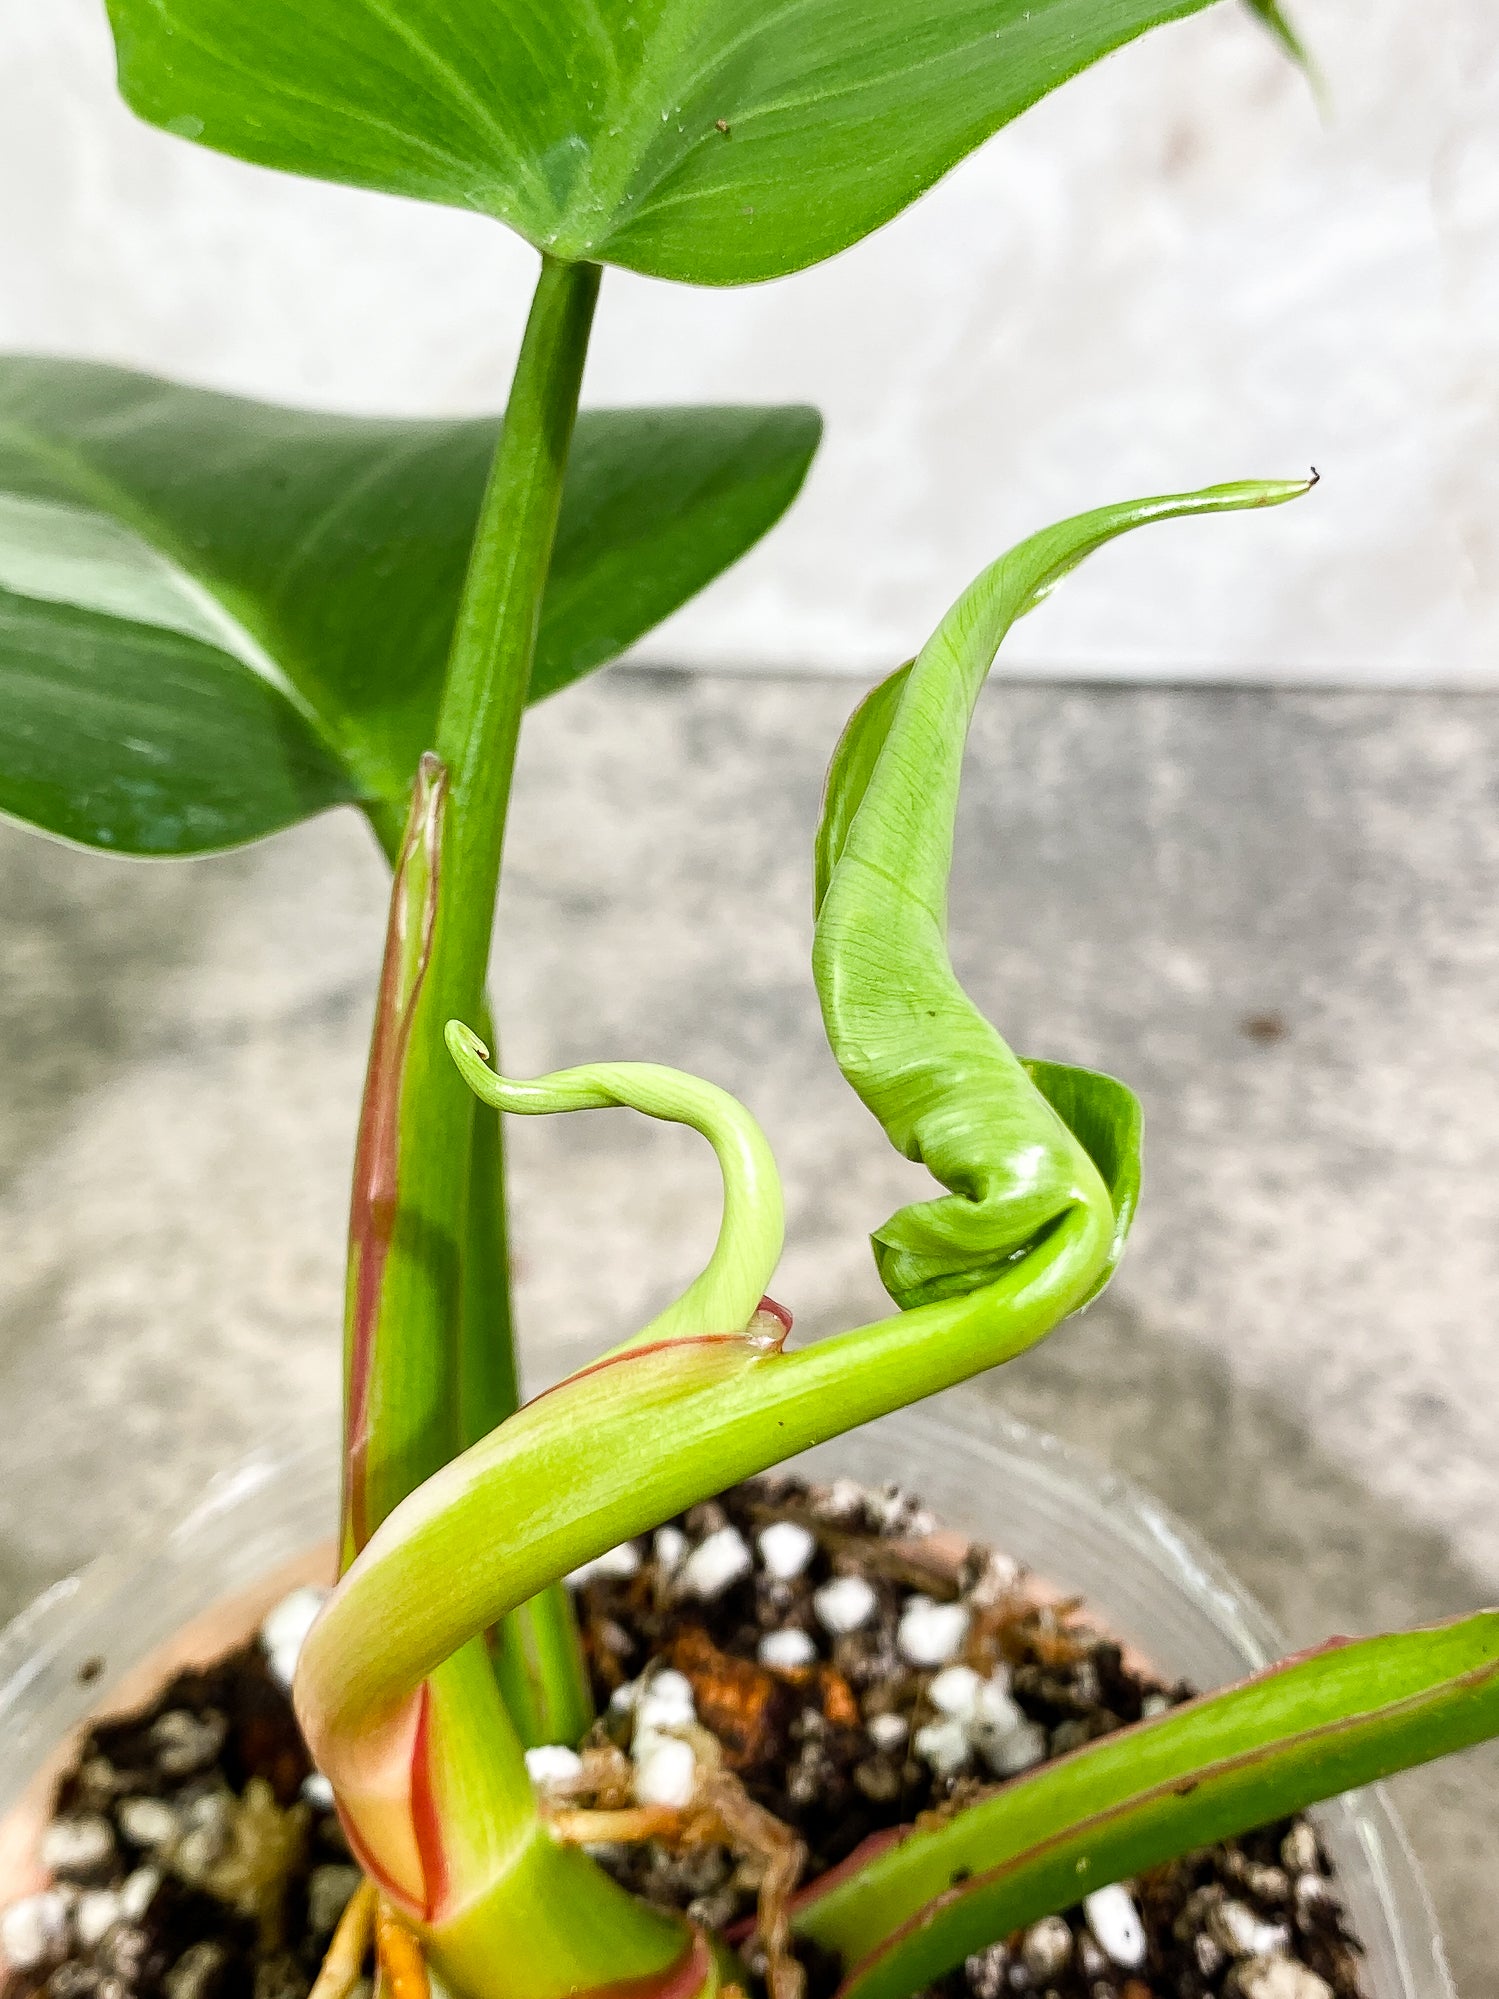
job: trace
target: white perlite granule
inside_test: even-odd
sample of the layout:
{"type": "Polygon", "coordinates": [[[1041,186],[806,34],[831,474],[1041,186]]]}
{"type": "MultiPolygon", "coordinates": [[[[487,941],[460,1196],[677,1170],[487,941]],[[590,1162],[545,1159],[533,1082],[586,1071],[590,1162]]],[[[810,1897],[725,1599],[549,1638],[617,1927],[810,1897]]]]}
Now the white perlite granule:
{"type": "Polygon", "coordinates": [[[884,1713],[873,1716],[867,1723],[867,1733],[878,1748],[887,1750],[894,1749],[905,1742],[909,1733],[909,1725],[903,1716],[893,1713],[884,1713]]]}
{"type": "Polygon", "coordinates": [[[687,1805],[691,1798],[696,1784],[696,1758],[691,1744],[679,1737],[651,1733],[635,1747],[635,1796],[640,1803],[678,1807],[687,1805]]]}
{"type": "Polygon", "coordinates": [[[688,1546],[687,1538],[680,1528],[667,1526],[656,1531],[652,1546],[655,1561],[663,1576],[671,1576],[680,1566],[687,1552],[688,1546]]]}
{"type": "Polygon", "coordinates": [[[757,1650],[758,1663],[773,1669],[794,1670],[812,1663],[817,1659],[817,1648],[811,1637],[801,1629],[791,1628],[769,1632],[760,1638],[757,1650]]]}
{"type": "Polygon", "coordinates": [[[791,1581],[805,1572],[816,1550],[816,1538],[804,1525],[790,1521],[780,1521],[767,1526],[757,1537],[762,1562],[768,1574],[776,1580],[791,1581]]]}
{"type": "Polygon", "coordinates": [[[628,1580],[640,1571],[643,1559],[640,1551],[634,1542],[625,1542],[604,1552],[570,1572],[566,1579],[569,1587],[576,1587],[595,1577],[617,1580],[628,1580]]]}
{"type": "Polygon", "coordinates": [[[1238,1966],[1234,1976],[1243,1999],[1334,1999],[1332,1987],[1309,1967],[1282,1956],[1248,1959],[1238,1966]]]}
{"type": "Polygon", "coordinates": [[[846,1520],[851,1519],[863,1510],[867,1496],[865,1488],[856,1481],[846,1477],[838,1477],[823,1498],[820,1510],[830,1519],[846,1520]]]}
{"type": "Polygon", "coordinates": [[[935,1675],[928,1688],[928,1697],[936,1709],[943,1714],[966,1720],[975,1712],[983,1682],[981,1677],[971,1666],[949,1666],[935,1675]]]}
{"type": "Polygon", "coordinates": [[[1065,1920],[1058,1916],[1049,1916],[1036,1923],[1026,1934],[1021,1945],[1022,1960],[1034,1979],[1043,1985],[1062,1972],[1069,1962],[1072,1954],[1073,1940],[1071,1929],[1065,1920]]]}
{"type": "Polygon", "coordinates": [[[565,1789],[581,1777],[583,1766],[581,1757],[571,1748],[561,1743],[533,1747],[525,1751],[525,1761],[533,1784],[546,1792],[565,1789]]]}
{"type": "Polygon", "coordinates": [[[999,1736],[983,1735],[979,1737],[977,1745],[993,1773],[1001,1778],[1017,1775],[1045,1760],[1048,1746],[1046,1732],[1040,1724],[1026,1720],[1011,1732],[999,1736]]]}
{"type": "Polygon", "coordinates": [[[1276,1954],[1285,1949],[1290,1941],[1290,1932],[1284,1924],[1265,1922],[1244,1902],[1231,1899],[1217,1903],[1208,1917],[1208,1933],[1228,1955],[1241,1958],[1276,1954]]]}
{"type": "Polygon", "coordinates": [[[1147,1938],[1138,1909],[1128,1889],[1121,1884],[1112,1884],[1084,1897],[1084,1911],[1089,1928],[1099,1946],[1113,1963],[1127,1969],[1135,1969],[1144,1963],[1147,1952],[1147,1938]]]}
{"type": "Polygon", "coordinates": [[[69,1926],[67,1897],[55,1890],[46,1890],[14,1903],[0,1914],[0,1951],[14,1970],[29,1970],[62,1955],[67,1947],[69,1926]]]}
{"type": "Polygon", "coordinates": [[[711,1602],[751,1572],[754,1563],[747,1544],[737,1528],[726,1526],[709,1535],[684,1561],[678,1580],[678,1587],[683,1594],[711,1602]]]}
{"type": "Polygon", "coordinates": [[[972,1745],[965,1723],[955,1718],[944,1718],[926,1725],[918,1730],[913,1739],[913,1747],[917,1755],[927,1762],[938,1776],[952,1776],[970,1760],[972,1745]]]}
{"type": "Polygon", "coordinates": [[[637,1732],[689,1727],[696,1721],[695,1701],[690,1681],[681,1673],[672,1668],[657,1673],[641,1684],[633,1705],[637,1732]]]}
{"type": "Polygon", "coordinates": [[[877,1609],[878,1599],[873,1587],[861,1576],[838,1576],[822,1586],[813,1596],[813,1609],[820,1623],[834,1636],[848,1635],[868,1623],[877,1609]]]}
{"type": "Polygon", "coordinates": [[[113,1831],[107,1819],[94,1815],[60,1817],[49,1824],[41,1838],[39,1850],[42,1865],[48,1872],[62,1877],[85,1876],[106,1866],[114,1854],[115,1842],[113,1831]]]}
{"type": "Polygon", "coordinates": [[[122,1909],[119,1894],[107,1889],[97,1889],[81,1893],[74,1912],[74,1925],[80,1942],[89,1949],[97,1945],[121,1917],[122,1909]]]}
{"type": "Polygon", "coordinates": [[[971,1615],[966,1605],[959,1603],[940,1603],[919,1593],[909,1598],[902,1612],[897,1637],[898,1650],[910,1664],[921,1667],[945,1666],[957,1656],[967,1636],[971,1615]]]}
{"type": "Polygon", "coordinates": [[[267,1614],[260,1628],[260,1638],[272,1675],[285,1690],[291,1687],[303,1644],[330,1593],[326,1588],[308,1584],[291,1592],[267,1614]]]}
{"type": "Polygon", "coordinates": [[[162,1874],[155,1867],[142,1867],[133,1871],[126,1879],[118,1891],[118,1900],[122,1919],[128,1922],[140,1922],[162,1884],[162,1874]]]}
{"type": "Polygon", "coordinates": [[[125,1838],[136,1847],[154,1849],[168,1845],[178,1837],[182,1829],[181,1819],[173,1807],[161,1799],[143,1797],[124,1800],[117,1809],[118,1823],[125,1838]]]}

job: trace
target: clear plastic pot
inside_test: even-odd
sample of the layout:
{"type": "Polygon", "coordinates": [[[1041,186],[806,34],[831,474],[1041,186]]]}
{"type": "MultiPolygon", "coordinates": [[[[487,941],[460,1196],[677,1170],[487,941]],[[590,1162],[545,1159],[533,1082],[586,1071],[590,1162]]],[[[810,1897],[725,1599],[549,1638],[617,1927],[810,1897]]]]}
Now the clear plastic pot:
{"type": "MultiPolygon", "coordinates": [[[[1285,1654],[1287,1646],[1262,1608],[1243,1590],[1196,1535],[1138,1488],[1056,1439],[1003,1415],[990,1396],[962,1388],[809,1452],[803,1462],[818,1477],[845,1475],[872,1485],[896,1477],[945,1521],[1003,1550],[1068,1595],[1086,1598],[1090,1613],[1167,1675],[1206,1690],[1242,1678],[1285,1654]]],[[[1369,1999],[1456,1999],[1433,1911],[1402,1827],[1377,1786],[1329,1803],[1314,1814],[1337,1870],[1340,1892],[1363,1947],[1369,1999]]]]}
{"type": "MultiPolygon", "coordinates": [[[[1098,1619],[1167,1674],[1209,1689],[1259,1668],[1285,1650],[1269,1620],[1190,1532],[1139,1491],[1057,1441],[1002,1416],[986,1396],[960,1389],[809,1452],[804,1465],[819,1478],[846,1475],[874,1485],[893,1479],[917,1493],[949,1523],[1008,1552],[1066,1594],[1084,1596],[1098,1619]]],[[[106,1559],[52,1589],[0,1635],[0,1883],[15,1877],[47,1780],[71,1731],[98,1708],[141,1697],[170,1661],[213,1656],[296,1579],[318,1568],[335,1511],[335,1467],[325,1458],[265,1456],[219,1479],[182,1523],[125,1556],[106,1559]]],[[[1373,1789],[1333,1803],[1318,1814],[1354,1926],[1365,1948],[1368,1999],[1455,1999],[1430,1905],[1399,1824],[1381,1793],[1373,1789]]]]}

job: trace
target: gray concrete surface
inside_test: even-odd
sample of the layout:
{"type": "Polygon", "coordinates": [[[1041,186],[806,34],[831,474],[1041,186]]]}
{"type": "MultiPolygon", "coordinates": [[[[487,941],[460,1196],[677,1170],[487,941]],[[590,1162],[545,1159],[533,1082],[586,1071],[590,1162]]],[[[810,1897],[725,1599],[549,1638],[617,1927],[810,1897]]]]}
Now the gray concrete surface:
{"type": "MultiPolygon", "coordinates": [[[[954,898],[954,952],[975,993],[1023,1051],[1097,1063],[1130,1078],[1145,1099],[1150,1135],[1145,1208],[1125,1270],[1101,1306],[994,1381],[1007,1406],[1109,1457],[1198,1524],[1298,1639],[1438,1616],[1499,1598],[1499,1343],[1499,763],[1499,699],[1017,687],[991,689],[976,730],[954,898]]],[[[226,1458],[267,1439],[334,1436],[342,1213],[381,916],[382,872],[358,825],[342,818],[196,867],[129,866],[0,831],[0,1611],[194,1491],[226,1458]]],[[[610,1053],[675,1061],[740,1090],[769,1127],[786,1175],[791,1231],[779,1292],[814,1336],[880,1307],[864,1239],[913,1183],[841,1083],[821,1042],[807,967],[810,839],[823,763],[852,697],[847,684],[726,681],[611,675],[536,714],[528,728],[496,968],[513,1070],[610,1053]]],[[[617,1117],[528,1123],[514,1143],[520,1300],[529,1345],[618,1337],[688,1274],[713,1231],[716,1191],[699,1148],[681,1136],[617,1117]]],[[[1404,1779],[1400,1795],[1438,1900],[1464,1999],[1491,1993],[1499,1955],[1493,1753],[1404,1779]]]]}

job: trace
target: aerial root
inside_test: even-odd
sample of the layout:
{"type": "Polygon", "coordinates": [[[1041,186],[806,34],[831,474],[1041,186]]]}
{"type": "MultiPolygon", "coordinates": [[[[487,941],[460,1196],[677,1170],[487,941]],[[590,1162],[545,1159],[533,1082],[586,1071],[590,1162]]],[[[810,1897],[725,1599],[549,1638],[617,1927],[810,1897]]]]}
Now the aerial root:
{"type": "Polygon", "coordinates": [[[388,1903],[380,1901],[374,1923],[377,1956],[383,1989],[391,1999],[432,1999],[425,1957],[419,1940],[400,1919],[388,1903]]]}
{"type": "Polygon", "coordinates": [[[371,1882],[362,1879],[340,1918],[321,1968],[308,1999],[348,1999],[362,1977],[375,1926],[378,1893],[371,1882]]]}
{"type": "Polygon", "coordinates": [[[586,1807],[557,1802],[542,1808],[553,1835],[569,1844],[639,1844],[654,1839],[669,1847],[727,1846],[737,1857],[761,1864],[755,1932],[766,1955],[766,1982],[772,1999],[803,1999],[806,1974],[791,1948],[789,1903],[806,1862],[806,1848],[790,1827],[751,1798],[738,1777],[723,1767],[719,1743],[703,1729],[689,1731],[698,1757],[699,1778],[692,1798],[685,1806],[641,1805],[622,1802],[629,1795],[630,1764],[617,1749],[593,1749],[585,1752],[583,1786],[604,1802],[586,1807]]]}

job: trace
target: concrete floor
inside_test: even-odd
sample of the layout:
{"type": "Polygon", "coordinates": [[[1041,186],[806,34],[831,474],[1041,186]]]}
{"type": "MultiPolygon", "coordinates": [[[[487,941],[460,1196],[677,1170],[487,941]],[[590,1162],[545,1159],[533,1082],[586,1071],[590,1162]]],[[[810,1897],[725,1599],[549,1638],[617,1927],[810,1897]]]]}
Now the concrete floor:
{"type": "MultiPolygon", "coordinates": [[[[993,688],[977,724],[954,898],[954,954],[972,990],[1020,1050],[1110,1067],[1140,1089],[1151,1133],[1145,1206],[1125,1270],[1100,1306],[994,1381],[1006,1406],[1112,1459],[1200,1527],[1297,1639],[1428,1619],[1499,1599],[1499,1343],[1499,699],[1019,687],[993,688]]],[[[255,1443],[334,1436],[343,1206],[382,910],[381,868],[356,822],[333,818],[243,854],[185,868],[102,861],[0,829],[0,1612],[196,1490],[215,1468],[255,1443]]],[[[880,1307],[864,1239],[913,1181],[842,1085],[822,1043],[808,974],[809,852],[822,766],[855,691],[843,685],[611,674],[539,711],[528,727],[496,967],[510,1068],[521,1073],[604,1053],[661,1059],[699,1070],[741,1092],[765,1121],[785,1170],[792,1232],[778,1291],[813,1335],[880,1307]]],[[[514,1144],[521,1311],[530,1348],[619,1337],[688,1275],[714,1228],[717,1192],[696,1143],[616,1117],[525,1124],[514,1144]]],[[[1483,1752],[1401,1781],[1400,1796],[1435,1892],[1464,1999],[1490,1993],[1499,1956],[1497,1753],[1483,1752]]]]}

